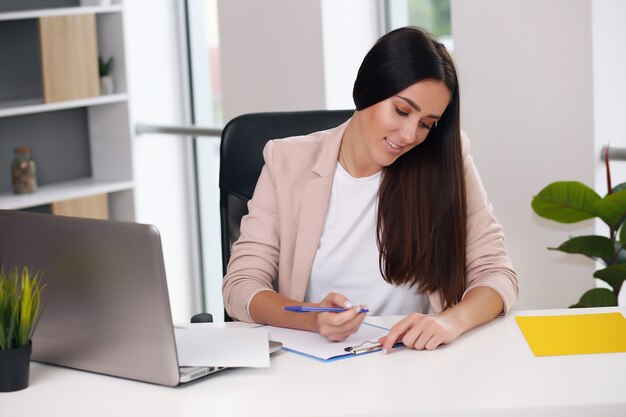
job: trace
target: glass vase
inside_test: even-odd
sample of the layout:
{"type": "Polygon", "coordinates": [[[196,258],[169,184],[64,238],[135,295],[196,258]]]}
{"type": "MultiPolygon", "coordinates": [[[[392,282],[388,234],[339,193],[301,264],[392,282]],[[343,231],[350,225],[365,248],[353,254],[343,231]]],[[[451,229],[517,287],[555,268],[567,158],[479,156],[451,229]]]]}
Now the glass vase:
{"type": "Polygon", "coordinates": [[[26,194],[35,192],[37,188],[36,169],[35,163],[32,159],[30,153],[30,148],[26,147],[18,147],[14,149],[15,155],[11,165],[11,171],[13,190],[14,194],[26,194]]]}

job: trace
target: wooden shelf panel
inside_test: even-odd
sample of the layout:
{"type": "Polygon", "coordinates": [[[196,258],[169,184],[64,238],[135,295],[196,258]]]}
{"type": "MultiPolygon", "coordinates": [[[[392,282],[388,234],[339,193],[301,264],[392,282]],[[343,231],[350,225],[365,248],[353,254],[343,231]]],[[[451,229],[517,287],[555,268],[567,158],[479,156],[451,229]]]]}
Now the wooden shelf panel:
{"type": "Polygon", "coordinates": [[[53,202],[79,198],[133,189],[134,185],[132,181],[109,181],[95,180],[92,178],[85,178],[76,180],[59,183],[40,186],[34,194],[16,195],[12,193],[0,193],[0,209],[16,210],[39,206],[53,203],[53,202]]]}
{"type": "Polygon", "coordinates": [[[122,5],[111,5],[109,6],[93,6],[71,7],[66,7],[46,9],[41,9],[6,12],[0,13],[0,21],[17,20],[30,19],[42,17],[61,16],[89,14],[91,13],[96,14],[122,12],[122,5]]]}
{"type": "Polygon", "coordinates": [[[100,87],[98,71],[98,40],[96,18],[96,14],[83,14],[79,15],[49,16],[38,18],[39,40],[44,103],[51,103],[96,97],[100,95],[100,87]]]}
{"type": "Polygon", "coordinates": [[[39,98],[28,100],[23,100],[0,103],[0,117],[7,117],[39,113],[60,110],[85,107],[128,101],[127,94],[122,93],[120,94],[103,95],[91,98],[51,103],[43,103],[43,99],[39,98]]]}

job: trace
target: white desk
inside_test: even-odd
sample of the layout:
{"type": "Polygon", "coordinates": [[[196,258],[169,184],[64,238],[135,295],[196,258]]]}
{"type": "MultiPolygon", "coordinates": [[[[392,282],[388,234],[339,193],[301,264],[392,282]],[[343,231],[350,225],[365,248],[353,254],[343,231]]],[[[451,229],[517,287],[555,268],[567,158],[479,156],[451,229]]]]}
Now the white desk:
{"type": "MultiPolygon", "coordinates": [[[[41,416],[307,416],[536,416],[626,416],[626,353],[534,358],[513,317],[517,314],[569,314],[617,311],[626,313],[624,308],[580,310],[519,311],[506,318],[498,319],[461,337],[452,344],[430,352],[404,349],[385,356],[379,353],[328,363],[322,363],[290,352],[280,352],[272,358],[270,369],[230,369],[178,388],[170,388],[36,363],[32,363],[30,386],[24,391],[0,394],[0,415],[41,416]]],[[[396,320],[389,318],[370,318],[369,322],[390,325],[396,320]]]]}

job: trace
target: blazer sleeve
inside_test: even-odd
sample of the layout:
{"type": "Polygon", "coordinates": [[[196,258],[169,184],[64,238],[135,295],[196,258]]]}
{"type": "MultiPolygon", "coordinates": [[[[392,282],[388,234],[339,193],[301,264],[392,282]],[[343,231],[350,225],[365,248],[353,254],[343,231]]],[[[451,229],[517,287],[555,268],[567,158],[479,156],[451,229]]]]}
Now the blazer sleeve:
{"type": "Polygon", "coordinates": [[[264,148],[263,152],[265,163],[263,167],[252,198],[248,203],[248,214],[242,218],[240,229],[240,237],[233,245],[226,275],[223,281],[222,291],[225,309],[231,317],[243,321],[252,322],[248,309],[248,305],[253,296],[260,291],[267,290],[273,290],[272,281],[277,276],[280,244],[277,199],[274,173],[273,168],[273,141],[269,141],[264,148]]]}
{"type": "Polygon", "coordinates": [[[469,151],[469,139],[462,131],[462,144],[464,160],[464,171],[466,183],[467,215],[467,235],[466,260],[467,288],[463,297],[469,290],[481,286],[486,286],[498,292],[504,303],[504,310],[502,314],[508,313],[514,305],[519,293],[517,276],[512,266],[504,245],[504,236],[502,227],[497,221],[493,214],[493,209],[487,198],[487,196],[469,151]]]}

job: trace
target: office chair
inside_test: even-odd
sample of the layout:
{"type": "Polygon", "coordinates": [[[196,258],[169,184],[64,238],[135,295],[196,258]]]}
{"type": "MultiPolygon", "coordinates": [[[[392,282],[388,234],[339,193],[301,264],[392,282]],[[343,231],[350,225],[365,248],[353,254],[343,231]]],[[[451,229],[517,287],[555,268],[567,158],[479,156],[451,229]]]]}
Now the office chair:
{"type": "MultiPolygon", "coordinates": [[[[269,140],[307,134],[336,127],[343,123],[353,114],[353,110],[330,110],[328,111],[301,111],[246,114],[233,119],[224,127],[221,138],[219,181],[222,259],[223,273],[225,277],[233,243],[238,239],[240,232],[240,223],[243,216],[247,214],[247,202],[251,199],[264,162],[262,152],[265,145],[269,140]]],[[[231,320],[225,312],[226,321],[231,320]]]]}

